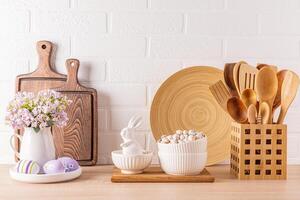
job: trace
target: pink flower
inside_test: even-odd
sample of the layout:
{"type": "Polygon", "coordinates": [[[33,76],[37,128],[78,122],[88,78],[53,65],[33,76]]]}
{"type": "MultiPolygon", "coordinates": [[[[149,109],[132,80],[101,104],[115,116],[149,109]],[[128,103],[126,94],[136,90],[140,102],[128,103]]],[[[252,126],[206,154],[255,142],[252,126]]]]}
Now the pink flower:
{"type": "Polygon", "coordinates": [[[52,90],[46,90],[44,91],[40,91],[35,97],[33,93],[25,92],[20,92],[16,94],[14,99],[10,102],[7,108],[6,121],[15,129],[19,129],[25,127],[32,127],[36,129],[40,129],[54,125],[57,126],[65,126],[68,120],[65,110],[71,102],[66,96],[63,96],[59,93],[52,90]]]}

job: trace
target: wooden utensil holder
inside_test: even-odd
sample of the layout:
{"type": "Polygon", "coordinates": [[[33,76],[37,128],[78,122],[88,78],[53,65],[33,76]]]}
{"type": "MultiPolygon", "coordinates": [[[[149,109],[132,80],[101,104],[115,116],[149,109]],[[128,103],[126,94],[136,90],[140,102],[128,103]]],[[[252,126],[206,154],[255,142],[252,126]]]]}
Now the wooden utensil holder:
{"type": "Polygon", "coordinates": [[[238,179],[286,179],[287,171],[287,126],[282,124],[240,124],[236,122],[232,122],[231,131],[231,147],[230,170],[238,179]]]}

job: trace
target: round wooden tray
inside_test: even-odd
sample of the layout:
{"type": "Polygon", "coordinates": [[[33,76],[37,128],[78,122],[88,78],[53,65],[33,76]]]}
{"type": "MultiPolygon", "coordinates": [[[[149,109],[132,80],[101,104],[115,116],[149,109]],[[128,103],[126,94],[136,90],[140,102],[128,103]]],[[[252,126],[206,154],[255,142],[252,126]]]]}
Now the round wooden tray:
{"type": "Polygon", "coordinates": [[[177,129],[186,130],[193,129],[199,131],[203,131],[208,137],[208,154],[207,165],[211,165],[228,159],[230,154],[230,134],[231,120],[227,113],[217,104],[208,87],[219,80],[223,80],[223,71],[213,67],[200,66],[183,69],[174,74],[165,81],[158,90],[153,100],[151,107],[150,119],[152,132],[157,141],[161,135],[174,133],[177,129]]]}

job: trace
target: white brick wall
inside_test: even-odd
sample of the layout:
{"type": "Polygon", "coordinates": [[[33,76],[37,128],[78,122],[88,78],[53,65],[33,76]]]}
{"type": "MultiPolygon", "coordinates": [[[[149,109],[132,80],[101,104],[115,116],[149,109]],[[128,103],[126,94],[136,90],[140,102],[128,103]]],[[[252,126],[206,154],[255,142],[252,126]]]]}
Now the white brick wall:
{"type": "MultiPolygon", "coordinates": [[[[131,115],[138,113],[143,116],[144,122],[138,132],[140,141],[144,144],[146,135],[150,134],[149,113],[151,101],[157,89],[163,80],[179,69],[193,65],[209,65],[222,68],[224,63],[242,59],[254,64],[258,62],[276,64],[300,73],[300,0],[144,0],[28,0],[24,1],[16,0],[0,0],[0,63],[1,67],[0,80],[0,163],[6,163],[13,162],[13,154],[8,145],[8,138],[13,132],[3,124],[5,110],[8,100],[13,97],[14,87],[14,79],[17,74],[33,71],[37,64],[37,58],[35,50],[35,41],[42,39],[52,40],[55,45],[53,64],[59,72],[65,73],[65,58],[74,57],[81,59],[80,79],[85,85],[95,87],[99,93],[99,163],[105,164],[110,163],[110,152],[118,147],[120,141],[119,132],[126,124],[131,115]]],[[[300,127],[299,123],[300,95],[299,95],[290,110],[287,120],[289,133],[288,158],[290,164],[300,164],[300,127]]],[[[155,146],[152,141],[151,147],[155,146]]]]}

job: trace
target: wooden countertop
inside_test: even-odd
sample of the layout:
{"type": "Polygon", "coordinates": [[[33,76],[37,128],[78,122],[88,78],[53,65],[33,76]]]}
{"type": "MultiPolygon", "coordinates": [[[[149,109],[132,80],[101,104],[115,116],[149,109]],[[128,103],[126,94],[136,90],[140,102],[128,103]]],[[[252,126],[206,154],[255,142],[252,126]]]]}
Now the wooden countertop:
{"type": "Polygon", "coordinates": [[[216,177],[215,183],[142,183],[111,183],[110,181],[112,166],[84,167],[82,176],[78,179],[70,182],[54,184],[27,184],[14,181],[9,177],[8,170],[10,166],[6,165],[0,165],[0,200],[18,199],[23,200],[28,199],[32,200],[37,199],[41,200],[70,199],[75,200],[84,199],[91,200],[98,199],[112,200],[110,199],[127,200],[132,200],[136,199],[141,200],[147,199],[155,200],[162,199],[166,200],[185,199],[206,199],[217,199],[221,200],[226,199],[234,200],[251,199],[270,199],[274,200],[291,199],[300,199],[300,165],[288,167],[288,180],[262,181],[239,181],[229,174],[229,165],[220,165],[206,168],[216,177]]]}

